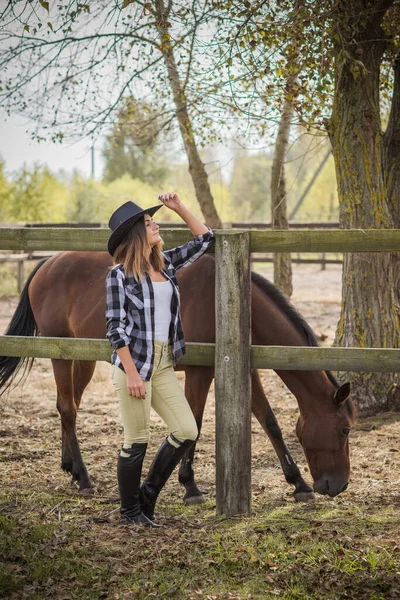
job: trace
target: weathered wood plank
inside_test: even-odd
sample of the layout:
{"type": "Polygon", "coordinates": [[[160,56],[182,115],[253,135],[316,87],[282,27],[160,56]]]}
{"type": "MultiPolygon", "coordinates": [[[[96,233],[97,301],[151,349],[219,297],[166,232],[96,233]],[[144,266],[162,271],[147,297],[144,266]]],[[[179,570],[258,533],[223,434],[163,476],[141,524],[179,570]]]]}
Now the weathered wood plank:
{"type": "MultiPolygon", "coordinates": [[[[110,229],[96,228],[79,229],[73,228],[44,228],[0,228],[0,250],[23,250],[27,252],[38,250],[58,251],[65,250],[98,251],[107,251],[107,242],[110,235],[110,229]]],[[[191,233],[188,229],[162,230],[162,236],[166,249],[180,245],[189,241],[193,237],[191,233]]]]}
{"type": "Polygon", "coordinates": [[[215,350],[216,442],[216,501],[217,513],[231,516],[237,514],[249,514],[251,505],[251,418],[250,337],[251,333],[250,292],[249,233],[237,233],[233,235],[218,235],[215,248],[216,258],[216,346],[215,350]]]}
{"type": "MultiPolygon", "coordinates": [[[[251,353],[251,366],[258,369],[289,370],[324,370],[366,372],[398,372],[400,368],[400,349],[339,348],[294,347],[277,346],[252,346],[251,353]]],[[[0,356],[12,356],[109,361],[110,357],[110,347],[107,340],[99,340],[83,339],[12,336],[0,336],[0,356]]],[[[214,366],[215,360],[215,344],[200,344],[188,342],[186,355],[179,361],[180,365],[214,366]]]]}
{"type": "MultiPolygon", "coordinates": [[[[84,360],[103,361],[110,362],[111,354],[111,349],[108,340],[41,337],[15,336],[4,335],[0,337],[0,356],[6,356],[48,358],[71,360],[84,360]]],[[[185,365],[190,364],[194,364],[198,366],[214,365],[215,357],[215,344],[201,344],[187,343],[187,351],[185,356],[180,360],[179,364],[185,365]]]]}
{"type": "MultiPolygon", "coordinates": [[[[26,253],[23,254],[19,253],[21,254],[16,254],[5,256],[0,256],[0,264],[9,263],[18,263],[22,261],[28,260],[30,255],[26,253]]],[[[0,228],[0,232],[1,234],[1,230],[0,228]]]]}
{"type": "Polygon", "coordinates": [[[12,356],[46,358],[73,360],[110,361],[111,355],[111,349],[108,340],[90,339],[82,339],[51,337],[0,336],[0,356],[12,356]]]}
{"type": "Polygon", "coordinates": [[[278,231],[250,231],[251,241],[250,246],[252,252],[367,252],[400,251],[400,230],[383,230],[370,229],[366,230],[328,230],[278,231]]]}
{"type": "MultiPolygon", "coordinates": [[[[250,231],[250,252],[361,252],[400,251],[400,230],[326,230],[250,231]]],[[[47,250],[52,251],[71,250],[106,251],[108,237],[110,233],[108,229],[98,228],[81,229],[69,228],[44,228],[0,228],[0,250],[23,250],[27,252],[38,250],[47,250]]],[[[163,229],[162,234],[165,244],[165,248],[170,248],[187,242],[192,237],[188,229],[163,229]]],[[[215,234],[228,236],[237,234],[238,230],[217,230],[215,234]]]]}
{"type": "Polygon", "coordinates": [[[375,349],[367,348],[341,348],[337,347],[331,348],[310,347],[262,346],[252,346],[251,363],[253,368],[258,368],[278,370],[297,370],[318,371],[323,370],[365,372],[398,372],[400,368],[400,349],[382,348],[375,349]]]}

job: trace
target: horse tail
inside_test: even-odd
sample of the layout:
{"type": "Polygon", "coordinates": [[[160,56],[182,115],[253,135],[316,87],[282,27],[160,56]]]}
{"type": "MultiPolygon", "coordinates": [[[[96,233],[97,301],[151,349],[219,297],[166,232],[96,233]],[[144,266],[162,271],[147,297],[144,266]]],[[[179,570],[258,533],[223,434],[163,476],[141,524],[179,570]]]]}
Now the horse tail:
{"type": "MultiPolygon", "coordinates": [[[[29,286],[34,276],[47,259],[44,259],[38,263],[30,275],[21,293],[19,302],[5,335],[22,336],[36,336],[39,332],[32,309],[29,298],[28,291],[29,286]]],[[[22,370],[21,376],[16,385],[28,374],[32,367],[34,358],[22,357],[12,357],[0,356],[0,397],[9,389],[17,375],[22,370]]]]}

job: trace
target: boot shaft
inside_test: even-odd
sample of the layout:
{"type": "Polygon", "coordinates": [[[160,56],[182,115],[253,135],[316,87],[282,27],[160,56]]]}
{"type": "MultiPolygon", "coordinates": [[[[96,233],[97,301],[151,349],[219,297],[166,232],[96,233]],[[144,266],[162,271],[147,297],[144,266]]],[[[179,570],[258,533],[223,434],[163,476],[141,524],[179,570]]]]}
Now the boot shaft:
{"type": "Polygon", "coordinates": [[[174,446],[166,439],[160,446],[152,463],[147,477],[141,486],[140,491],[140,501],[143,513],[151,520],[155,519],[154,510],[157,498],[161,490],[177,465],[185,453],[195,442],[192,440],[186,440],[181,443],[179,447],[174,446]]]}
{"type": "Polygon", "coordinates": [[[121,505],[121,515],[126,515],[129,517],[135,516],[141,513],[139,498],[141,475],[143,462],[147,448],[147,443],[133,444],[129,449],[123,448],[123,452],[130,455],[127,457],[119,455],[117,465],[117,474],[121,505]]]}

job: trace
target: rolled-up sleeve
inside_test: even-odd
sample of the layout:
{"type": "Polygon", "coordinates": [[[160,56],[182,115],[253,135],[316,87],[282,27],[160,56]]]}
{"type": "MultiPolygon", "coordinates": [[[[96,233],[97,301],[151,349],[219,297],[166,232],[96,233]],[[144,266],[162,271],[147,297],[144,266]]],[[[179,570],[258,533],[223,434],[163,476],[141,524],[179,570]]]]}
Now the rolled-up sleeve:
{"type": "Polygon", "coordinates": [[[215,236],[212,230],[208,228],[208,232],[194,237],[191,241],[181,246],[165,251],[164,254],[169,261],[177,271],[189,265],[194,262],[204,254],[215,242],[215,236]]]}
{"type": "Polygon", "coordinates": [[[115,350],[129,345],[130,340],[125,331],[126,323],[125,298],[124,284],[123,281],[124,277],[121,271],[114,269],[108,273],[106,280],[106,314],[107,336],[113,349],[115,350]]]}

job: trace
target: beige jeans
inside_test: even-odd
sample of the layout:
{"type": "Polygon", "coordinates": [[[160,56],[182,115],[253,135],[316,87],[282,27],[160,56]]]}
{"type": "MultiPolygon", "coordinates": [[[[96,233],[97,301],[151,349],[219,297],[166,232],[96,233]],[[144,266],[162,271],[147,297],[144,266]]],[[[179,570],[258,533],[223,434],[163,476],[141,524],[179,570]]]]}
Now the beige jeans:
{"type": "Polygon", "coordinates": [[[175,437],[180,443],[187,439],[196,440],[198,433],[197,425],[190,407],[173,369],[172,354],[169,342],[155,342],[154,367],[151,380],[144,383],[146,392],[146,399],[141,399],[133,397],[128,394],[125,374],[118,366],[112,365],[112,380],[119,398],[122,421],[124,432],[123,448],[130,448],[133,443],[147,443],[149,438],[150,422],[150,412],[151,406],[166,423],[173,437],[168,438],[171,444],[176,446],[180,445],[173,441],[175,437]]]}

